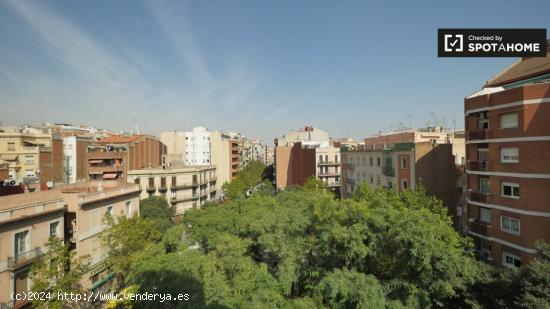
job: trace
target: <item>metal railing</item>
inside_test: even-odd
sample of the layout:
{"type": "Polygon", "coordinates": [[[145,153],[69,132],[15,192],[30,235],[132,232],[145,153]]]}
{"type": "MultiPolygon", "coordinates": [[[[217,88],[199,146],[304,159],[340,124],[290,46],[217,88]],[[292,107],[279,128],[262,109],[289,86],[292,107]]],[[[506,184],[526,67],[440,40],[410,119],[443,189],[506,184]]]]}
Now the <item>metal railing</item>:
{"type": "Polygon", "coordinates": [[[8,266],[9,268],[13,268],[18,264],[35,258],[42,255],[43,253],[40,248],[34,248],[36,249],[29,250],[18,254],[12,257],[8,257],[7,262],[8,262],[8,266]]]}
{"type": "Polygon", "coordinates": [[[476,171],[487,171],[489,170],[491,161],[487,160],[483,160],[481,161],[468,161],[468,166],[469,170],[476,171]]]}

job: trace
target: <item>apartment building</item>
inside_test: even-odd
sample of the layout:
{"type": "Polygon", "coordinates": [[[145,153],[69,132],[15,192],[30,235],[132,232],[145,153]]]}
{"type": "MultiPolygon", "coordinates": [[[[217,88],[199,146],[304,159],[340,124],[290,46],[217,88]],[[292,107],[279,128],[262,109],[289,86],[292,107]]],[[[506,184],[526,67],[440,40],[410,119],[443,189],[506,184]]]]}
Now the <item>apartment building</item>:
{"type": "Polygon", "coordinates": [[[81,283],[84,288],[90,290],[95,290],[104,283],[108,274],[108,265],[105,261],[106,249],[101,246],[99,234],[106,228],[104,219],[107,214],[113,217],[124,216],[139,216],[139,203],[140,187],[134,184],[116,181],[90,181],[61,186],[55,190],[62,193],[63,198],[67,206],[65,217],[67,224],[67,237],[71,246],[76,252],[78,257],[89,256],[90,268],[89,273],[83,277],[81,283]]]}
{"type": "Polygon", "coordinates": [[[275,168],[276,186],[278,190],[282,190],[288,186],[293,185],[303,185],[309,177],[314,176],[324,182],[328,188],[340,196],[341,169],[340,148],[330,145],[328,132],[309,126],[303,128],[296,131],[291,131],[279,138],[275,140],[275,168]]]}
{"type": "Polygon", "coordinates": [[[99,140],[93,145],[87,147],[86,159],[87,171],[89,179],[94,180],[109,180],[118,179],[125,180],[127,175],[128,170],[156,167],[162,166],[162,159],[165,152],[165,147],[157,138],[147,135],[120,135],[106,137],[99,140]]]}
{"type": "Polygon", "coordinates": [[[216,168],[218,190],[220,190],[224,183],[229,182],[233,179],[240,170],[241,164],[240,162],[242,154],[242,140],[236,139],[232,136],[222,132],[215,131],[210,133],[211,149],[211,162],[216,168]]]}
{"type": "Polygon", "coordinates": [[[221,191],[221,186],[225,183],[231,181],[240,170],[243,165],[244,157],[244,143],[242,135],[232,132],[228,133],[217,131],[209,132],[206,128],[198,127],[189,132],[168,131],[161,133],[161,140],[166,146],[165,162],[176,161],[182,161],[188,166],[216,166],[218,192],[221,191]]]}
{"type": "Polygon", "coordinates": [[[185,140],[185,132],[173,131],[165,131],[160,134],[160,142],[166,146],[166,152],[164,156],[165,157],[164,162],[181,161],[186,163],[185,150],[186,145],[185,140]]]}
{"type": "Polygon", "coordinates": [[[202,127],[195,127],[189,132],[184,132],[185,138],[185,161],[187,165],[211,165],[211,158],[210,154],[211,150],[210,137],[210,133],[206,128],[202,127]]]}
{"type": "Polygon", "coordinates": [[[469,233],[475,240],[480,256],[494,263],[510,267],[519,267],[529,262],[536,253],[535,243],[538,239],[550,242],[550,166],[550,129],[548,122],[550,115],[550,55],[550,48],[546,57],[519,59],[501,72],[487,81],[481,90],[465,98],[466,147],[469,233]]]}
{"type": "Polygon", "coordinates": [[[88,146],[93,145],[93,138],[87,136],[72,135],[63,137],[63,183],[75,183],[78,181],[84,181],[88,179],[86,155],[88,146]]]}
{"type": "Polygon", "coordinates": [[[46,130],[41,130],[30,127],[5,127],[0,130],[0,160],[8,163],[8,178],[24,182],[30,190],[38,190],[49,182],[58,183],[62,183],[62,162],[63,158],[62,147],[62,138],[58,135],[46,130]]]}
{"type": "Polygon", "coordinates": [[[25,292],[30,290],[32,282],[29,276],[29,271],[34,260],[45,252],[45,245],[49,237],[54,235],[64,240],[64,214],[67,208],[62,195],[59,191],[43,191],[25,194],[17,194],[0,197],[0,287],[0,308],[22,307],[29,303],[25,301],[14,302],[11,298],[12,292],[25,292]]]}
{"type": "Polygon", "coordinates": [[[257,139],[243,138],[242,141],[242,151],[240,161],[241,168],[243,168],[251,162],[254,161],[258,161],[268,165],[272,164],[272,152],[271,148],[263,142],[257,139]]]}
{"type": "Polygon", "coordinates": [[[429,142],[422,143],[397,143],[385,149],[367,149],[342,152],[343,163],[342,168],[342,197],[346,198],[352,196],[359,184],[366,183],[373,188],[381,187],[400,191],[405,190],[415,190],[420,183],[430,193],[442,200],[449,209],[450,214],[456,215],[457,200],[456,167],[451,144],[433,144],[429,142]]]}
{"type": "Polygon", "coordinates": [[[174,161],[167,164],[165,168],[153,168],[128,171],[128,180],[140,186],[140,198],[144,199],[151,196],[159,196],[165,198],[173,208],[174,216],[181,216],[187,210],[193,208],[199,208],[209,201],[215,200],[217,196],[217,185],[216,168],[213,166],[187,166],[182,162],[174,161]]]}

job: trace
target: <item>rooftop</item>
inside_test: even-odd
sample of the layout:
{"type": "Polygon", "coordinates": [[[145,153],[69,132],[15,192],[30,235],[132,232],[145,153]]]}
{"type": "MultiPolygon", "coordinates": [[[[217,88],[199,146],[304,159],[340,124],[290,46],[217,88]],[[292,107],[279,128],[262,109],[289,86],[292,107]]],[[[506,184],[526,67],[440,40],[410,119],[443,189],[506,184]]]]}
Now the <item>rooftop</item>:
{"type": "Polygon", "coordinates": [[[495,76],[487,81],[484,87],[495,87],[534,77],[541,75],[550,73],[550,44],[549,44],[546,57],[539,57],[521,58],[512,64],[495,76]]]}
{"type": "Polygon", "coordinates": [[[0,210],[3,210],[26,206],[42,203],[50,202],[58,200],[63,199],[63,196],[61,192],[57,190],[50,190],[48,191],[43,191],[27,193],[9,195],[0,197],[0,210]]]}

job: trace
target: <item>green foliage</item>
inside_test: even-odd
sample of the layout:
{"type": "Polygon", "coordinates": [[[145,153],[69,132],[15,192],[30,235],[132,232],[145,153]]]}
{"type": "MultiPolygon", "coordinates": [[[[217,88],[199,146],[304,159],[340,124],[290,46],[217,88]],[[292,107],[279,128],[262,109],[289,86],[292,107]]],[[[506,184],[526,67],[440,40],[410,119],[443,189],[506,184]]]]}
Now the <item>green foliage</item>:
{"type": "Polygon", "coordinates": [[[32,289],[33,292],[50,292],[52,297],[51,300],[32,300],[33,308],[64,308],[77,307],[79,304],[71,303],[67,303],[56,299],[57,293],[83,293],[84,291],[80,284],[81,280],[90,267],[86,256],[76,258],[76,251],[70,251],[68,245],[64,244],[62,240],[56,237],[50,237],[45,245],[47,252],[36,260],[31,267],[30,276],[33,282],[32,289]]]}
{"type": "MultiPolygon", "coordinates": [[[[246,191],[251,189],[258,185],[268,178],[268,175],[266,174],[267,166],[259,161],[252,161],[242,170],[238,172],[235,178],[231,182],[223,184],[223,189],[229,199],[235,199],[245,197],[246,191]]],[[[271,184],[268,180],[267,184],[271,184]]]]}
{"type": "Polygon", "coordinates": [[[102,233],[100,237],[102,245],[107,251],[106,261],[111,265],[111,269],[115,277],[113,288],[119,288],[124,284],[125,278],[132,264],[136,263],[138,256],[136,253],[139,253],[150,245],[161,241],[162,237],[161,229],[159,230],[154,221],[135,216],[130,218],[121,216],[115,219],[111,217],[106,218],[108,226],[102,233]]]}
{"type": "Polygon", "coordinates": [[[146,199],[140,201],[140,217],[152,220],[157,228],[163,231],[167,229],[172,225],[171,220],[172,214],[173,216],[173,211],[166,200],[166,199],[160,197],[153,196],[146,199]]]}
{"type": "MultiPolygon", "coordinates": [[[[541,257],[519,271],[505,270],[497,272],[473,259],[471,242],[455,231],[441,202],[420,189],[416,191],[374,190],[362,185],[352,199],[338,201],[315,180],[311,179],[302,188],[290,188],[276,195],[258,192],[248,199],[234,198],[225,203],[187,212],[181,224],[170,228],[161,236],[149,219],[122,219],[110,228],[113,237],[120,234],[121,240],[110,239],[110,253],[125,285],[141,291],[173,292],[180,291],[191,294],[187,302],[169,302],[166,307],[189,308],[401,308],[544,307],[548,305],[548,259],[550,252],[547,245],[540,245],[541,257]]],[[[133,302],[133,308],[153,308],[156,304],[133,302]]]]}

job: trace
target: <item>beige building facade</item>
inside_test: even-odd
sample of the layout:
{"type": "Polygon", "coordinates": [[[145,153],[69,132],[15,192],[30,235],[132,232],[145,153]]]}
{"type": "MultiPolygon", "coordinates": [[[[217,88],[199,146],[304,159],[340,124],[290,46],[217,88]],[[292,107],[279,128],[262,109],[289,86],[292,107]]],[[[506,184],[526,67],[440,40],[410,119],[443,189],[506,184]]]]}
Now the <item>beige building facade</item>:
{"type": "Polygon", "coordinates": [[[59,191],[44,191],[26,194],[18,194],[0,197],[0,304],[9,307],[26,305],[26,301],[12,302],[11,293],[18,292],[25,292],[31,289],[32,283],[29,273],[33,261],[44,253],[47,240],[51,236],[64,237],[64,214],[67,208],[62,195],[59,191]]]}
{"type": "Polygon", "coordinates": [[[213,166],[186,166],[181,162],[169,162],[165,168],[154,168],[128,171],[128,180],[140,186],[140,199],[144,199],[150,196],[157,196],[165,198],[172,207],[176,217],[183,215],[186,210],[191,209],[199,208],[204,205],[207,201],[214,201],[217,197],[217,183],[216,168],[213,166]]]}

